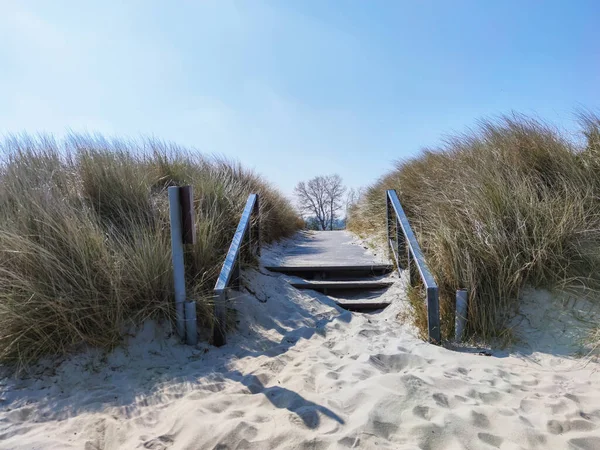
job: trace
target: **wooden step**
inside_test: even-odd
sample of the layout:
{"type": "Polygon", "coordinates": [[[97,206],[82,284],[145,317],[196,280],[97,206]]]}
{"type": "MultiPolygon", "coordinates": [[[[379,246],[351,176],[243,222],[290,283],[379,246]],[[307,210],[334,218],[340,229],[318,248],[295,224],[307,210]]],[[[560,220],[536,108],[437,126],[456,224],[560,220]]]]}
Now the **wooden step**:
{"type": "Polygon", "coordinates": [[[346,291],[353,290],[364,290],[368,291],[385,289],[391,286],[394,283],[385,281],[305,281],[303,282],[293,282],[289,284],[298,289],[308,289],[323,292],[329,292],[337,290],[342,290],[346,291]]]}
{"type": "Polygon", "coordinates": [[[266,266],[265,269],[274,272],[301,277],[307,279],[319,278],[320,279],[328,279],[352,277],[369,277],[385,275],[393,271],[393,265],[381,264],[377,265],[362,265],[340,266],[266,266]]]}
{"type": "Polygon", "coordinates": [[[344,309],[351,311],[364,312],[380,310],[385,308],[391,304],[390,302],[363,301],[358,300],[354,301],[349,301],[345,300],[336,302],[338,306],[344,309]]]}

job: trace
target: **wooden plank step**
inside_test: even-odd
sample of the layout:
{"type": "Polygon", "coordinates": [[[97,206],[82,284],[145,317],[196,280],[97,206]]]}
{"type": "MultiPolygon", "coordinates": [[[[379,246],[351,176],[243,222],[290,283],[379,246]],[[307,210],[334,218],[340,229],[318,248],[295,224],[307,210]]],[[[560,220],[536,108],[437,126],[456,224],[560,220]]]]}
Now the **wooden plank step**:
{"type": "Polygon", "coordinates": [[[373,311],[383,309],[391,304],[391,302],[380,302],[358,301],[336,301],[337,305],[346,310],[362,312],[369,311],[373,311]]]}
{"type": "Polygon", "coordinates": [[[312,281],[308,282],[293,282],[289,284],[298,289],[308,289],[320,291],[327,290],[375,290],[384,289],[389,287],[394,283],[385,281],[312,281]]]}
{"type": "Polygon", "coordinates": [[[354,277],[365,276],[373,276],[384,275],[390,273],[394,270],[394,266],[386,264],[379,264],[375,265],[348,265],[342,266],[338,265],[320,266],[265,266],[265,269],[274,272],[292,275],[300,276],[304,278],[311,278],[317,276],[323,276],[327,278],[336,277],[345,277],[350,276],[354,277]]]}

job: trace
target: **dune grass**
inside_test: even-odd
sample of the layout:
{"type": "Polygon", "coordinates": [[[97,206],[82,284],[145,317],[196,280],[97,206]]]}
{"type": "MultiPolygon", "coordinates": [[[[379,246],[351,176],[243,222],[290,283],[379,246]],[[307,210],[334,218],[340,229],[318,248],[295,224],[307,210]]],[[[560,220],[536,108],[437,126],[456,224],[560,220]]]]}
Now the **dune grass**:
{"type": "Polygon", "coordinates": [[[261,178],[234,162],[206,156],[164,142],[111,140],[96,136],[73,135],[60,141],[47,136],[33,137],[24,135],[0,141],[0,352],[0,360],[22,366],[49,354],[63,354],[79,344],[109,348],[119,342],[126,327],[152,317],[170,317],[173,303],[167,189],[171,185],[194,185],[196,209],[197,244],[188,247],[186,255],[188,289],[191,297],[197,300],[199,319],[207,322],[211,313],[210,294],[249,192],[261,194],[261,234],[266,242],[292,234],[299,225],[299,219],[288,201],[261,178]]]}
{"type": "MultiPolygon", "coordinates": [[[[488,341],[505,333],[508,321],[518,308],[520,291],[525,286],[576,290],[578,294],[596,297],[600,283],[600,120],[591,113],[580,116],[582,139],[571,139],[547,124],[522,116],[503,117],[498,120],[481,122],[478,128],[448,139],[438,148],[424,150],[415,158],[397,163],[395,168],[367,190],[359,202],[350,209],[349,228],[359,233],[385,232],[385,189],[396,189],[425,254],[428,263],[440,287],[443,336],[449,338],[453,332],[454,298],[456,289],[467,288],[469,292],[468,333],[488,341]]],[[[423,329],[425,309],[415,309],[415,322],[423,329]]]]}

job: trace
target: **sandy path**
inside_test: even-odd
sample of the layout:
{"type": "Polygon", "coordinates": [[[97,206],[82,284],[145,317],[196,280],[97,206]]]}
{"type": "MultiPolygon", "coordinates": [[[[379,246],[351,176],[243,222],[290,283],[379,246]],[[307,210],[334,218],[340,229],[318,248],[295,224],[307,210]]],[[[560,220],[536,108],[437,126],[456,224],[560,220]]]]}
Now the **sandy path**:
{"type": "Polygon", "coordinates": [[[0,379],[0,448],[15,449],[121,448],[180,449],[359,448],[396,449],[569,448],[600,449],[600,373],[596,363],[543,353],[488,357],[431,346],[415,338],[412,329],[394,319],[403,306],[403,281],[392,277],[397,283],[385,294],[396,302],[380,314],[357,314],[341,310],[327,297],[291,289],[282,277],[253,271],[245,276],[262,304],[249,294],[238,298],[240,330],[223,349],[186,347],[164,337],[165,330],[149,322],[125,347],[106,355],[90,352],[68,358],[56,369],[37,367],[38,375],[20,381],[0,379]]]}

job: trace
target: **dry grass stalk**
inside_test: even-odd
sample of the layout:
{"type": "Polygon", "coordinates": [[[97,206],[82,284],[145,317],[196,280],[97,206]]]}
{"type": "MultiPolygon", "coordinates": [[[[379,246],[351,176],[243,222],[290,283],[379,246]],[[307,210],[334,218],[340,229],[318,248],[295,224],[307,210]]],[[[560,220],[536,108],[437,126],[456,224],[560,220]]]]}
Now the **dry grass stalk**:
{"type": "Polygon", "coordinates": [[[468,320],[470,334],[486,339],[497,337],[502,333],[509,318],[518,306],[520,290],[526,285],[549,288],[583,287],[591,295],[596,295],[600,283],[600,120],[589,113],[580,116],[585,143],[574,143],[546,124],[521,116],[504,117],[497,121],[483,121],[476,130],[449,139],[440,148],[424,150],[418,157],[397,164],[396,168],[371,187],[350,211],[349,228],[363,234],[376,232],[382,234],[385,227],[385,189],[396,189],[426,256],[429,265],[441,288],[442,327],[446,338],[453,332],[453,304],[456,289],[467,288],[470,294],[468,320]]]}
{"type": "Polygon", "coordinates": [[[118,343],[126,326],[153,317],[165,317],[171,315],[172,293],[167,186],[192,184],[196,195],[197,243],[186,253],[189,289],[198,303],[198,317],[207,323],[211,312],[210,293],[249,192],[261,194],[262,229],[264,240],[269,241],[291,234],[298,226],[298,218],[288,201],[258,176],[233,162],[205,157],[170,144],[153,141],[137,142],[109,141],[101,137],[74,135],[60,142],[48,137],[17,136],[0,143],[0,290],[0,360],[24,366],[43,355],[65,353],[79,344],[110,348],[118,343]]]}

